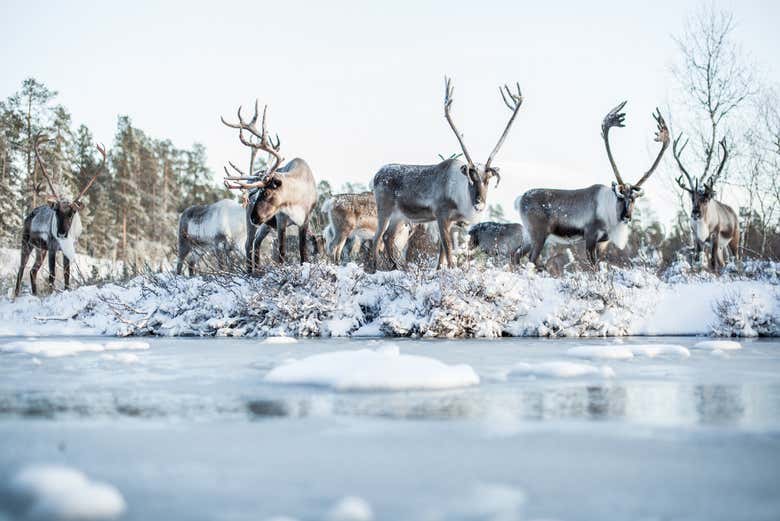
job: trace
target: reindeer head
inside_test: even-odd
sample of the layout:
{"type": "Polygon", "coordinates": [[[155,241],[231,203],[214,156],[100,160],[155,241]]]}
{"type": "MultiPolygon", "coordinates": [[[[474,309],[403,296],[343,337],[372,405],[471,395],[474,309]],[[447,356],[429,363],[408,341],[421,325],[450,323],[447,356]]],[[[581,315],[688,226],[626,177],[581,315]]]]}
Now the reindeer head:
{"type": "Polygon", "coordinates": [[[523,98],[518,83],[516,93],[511,92],[507,85],[499,89],[503,100],[512,113],[510,118],[503,132],[485,164],[474,163],[465,146],[462,135],[457,129],[451,117],[450,110],[453,99],[454,88],[450,78],[445,77],[445,117],[456,136],[467,164],[461,165],[461,173],[469,180],[469,190],[473,207],[478,212],[485,208],[489,181],[495,177],[497,187],[500,181],[500,172],[498,168],[490,165],[501,147],[522,104],[523,98]]]}
{"type": "Polygon", "coordinates": [[[612,190],[617,198],[620,209],[620,218],[622,222],[627,223],[631,220],[636,199],[644,195],[641,187],[656,169],[669,143],[669,132],[664,120],[657,108],[653,116],[657,126],[655,141],[661,143],[661,148],[655,160],[648,171],[634,184],[624,182],[620,174],[611,151],[609,140],[609,131],[611,127],[624,127],[625,113],[621,112],[627,102],[625,100],[609,112],[602,121],[602,137],[604,141],[608,157],[616,179],[612,184],[612,190]]]}
{"type": "MultiPolygon", "coordinates": [[[[681,161],[681,155],[688,142],[687,138],[682,145],[678,147],[683,134],[681,134],[674,140],[673,149],[673,154],[680,170],[682,173],[676,180],[679,186],[690,194],[692,207],[691,214],[691,218],[695,221],[707,220],[709,202],[715,198],[716,193],[714,188],[723,171],[728,155],[727,146],[725,136],[719,143],[722,150],[721,162],[716,172],[707,178],[707,171],[699,178],[690,176],[681,161]],[[683,181],[683,175],[687,179],[688,187],[683,181]]],[[[708,147],[707,153],[709,157],[712,153],[708,147]]]]}
{"type": "Polygon", "coordinates": [[[68,237],[75,217],[84,207],[84,203],[80,200],[93,183],[100,172],[106,160],[105,148],[101,145],[96,146],[102,157],[102,161],[91,178],[73,201],[67,199],[60,196],[55,189],[53,184],[48,174],[40,153],[39,146],[48,141],[47,137],[39,133],[34,140],[34,152],[42,173],[47,182],[52,193],[46,198],[48,204],[55,214],[57,237],[61,239],[68,237]]]}
{"type": "Polygon", "coordinates": [[[248,122],[244,121],[241,113],[242,107],[237,110],[238,123],[229,123],[222,118],[222,122],[229,127],[239,129],[239,138],[241,142],[252,149],[249,174],[248,176],[231,162],[230,166],[241,175],[232,177],[226,168],[225,186],[230,189],[257,190],[253,198],[251,211],[252,221],[257,224],[265,222],[278,212],[286,202],[292,199],[288,191],[293,189],[287,186],[284,177],[276,172],[284,159],[280,154],[280,140],[277,134],[275,143],[269,138],[266,126],[267,104],[264,108],[260,130],[255,126],[259,115],[258,103],[256,99],[253,118],[248,122]],[[273,161],[270,167],[256,175],[253,171],[255,155],[259,151],[267,152],[273,161]],[[244,137],[244,129],[257,138],[256,143],[244,137]]]}

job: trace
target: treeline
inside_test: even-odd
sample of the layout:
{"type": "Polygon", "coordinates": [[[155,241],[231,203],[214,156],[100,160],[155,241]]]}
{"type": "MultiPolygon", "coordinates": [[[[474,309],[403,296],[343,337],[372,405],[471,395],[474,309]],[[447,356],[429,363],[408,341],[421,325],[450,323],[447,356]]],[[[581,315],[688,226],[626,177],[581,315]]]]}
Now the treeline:
{"type": "MultiPolygon", "coordinates": [[[[141,263],[166,257],[175,243],[178,213],[191,204],[209,203],[230,195],[226,190],[218,188],[207,165],[205,146],[195,143],[188,149],[177,148],[170,140],[152,137],[134,126],[129,116],[119,116],[113,143],[106,143],[108,158],[103,170],[83,199],[86,206],[80,215],[86,229],[78,251],[97,257],[141,263]]],[[[24,81],[19,91],[0,102],[0,246],[19,248],[23,218],[34,208],[45,203],[50,190],[35,160],[33,144],[39,132],[49,137],[49,142],[41,146],[42,157],[55,187],[62,196],[75,197],[100,165],[100,159],[91,130],[84,125],[75,126],[67,109],[56,102],[57,93],[31,77],[24,81]]]]}

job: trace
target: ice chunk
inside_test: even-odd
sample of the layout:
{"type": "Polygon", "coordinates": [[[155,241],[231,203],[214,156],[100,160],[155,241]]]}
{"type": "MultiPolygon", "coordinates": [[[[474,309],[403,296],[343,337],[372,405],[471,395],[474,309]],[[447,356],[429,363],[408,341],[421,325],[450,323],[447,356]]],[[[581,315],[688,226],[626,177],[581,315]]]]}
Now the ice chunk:
{"type": "Polygon", "coordinates": [[[712,340],[708,341],[701,341],[695,344],[692,348],[699,349],[716,350],[725,351],[742,349],[742,345],[738,342],[734,341],[718,340],[712,340]]]}
{"type": "Polygon", "coordinates": [[[627,345],[627,346],[635,356],[642,356],[651,358],[673,356],[671,357],[690,358],[690,351],[683,346],[671,344],[647,344],[645,345],[627,345]]]}
{"type": "Polygon", "coordinates": [[[16,352],[42,356],[51,358],[58,357],[69,356],[84,352],[99,352],[121,350],[140,350],[149,348],[149,344],[145,342],[133,341],[111,341],[106,343],[88,342],[69,340],[26,340],[24,341],[17,341],[0,344],[0,352],[16,352]]]}
{"type": "Polygon", "coordinates": [[[271,336],[273,337],[268,337],[262,342],[268,344],[288,344],[297,343],[297,339],[292,337],[282,336],[271,336]]]}
{"type": "Polygon", "coordinates": [[[333,506],[326,517],[327,521],[372,521],[374,518],[372,509],[369,503],[360,497],[350,496],[342,499],[333,506]]]}
{"type": "Polygon", "coordinates": [[[398,390],[421,389],[442,389],[463,387],[479,384],[479,377],[469,365],[447,365],[436,359],[421,356],[401,354],[397,347],[386,346],[375,350],[365,349],[350,351],[338,351],[315,355],[274,368],[266,375],[265,380],[276,383],[317,385],[345,391],[354,390],[398,390]]]}
{"type": "Polygon", "coordinates": [[[15,475],[0,493],[0,509],[4,508],[13,518],[37,520],[108,520],[118,518],[125,510],[126,506],[123,497],[115,487],[109,484],[92,481],[79,471],[68,467],[53,465],[35,465],[24,468],[15,475]]]}

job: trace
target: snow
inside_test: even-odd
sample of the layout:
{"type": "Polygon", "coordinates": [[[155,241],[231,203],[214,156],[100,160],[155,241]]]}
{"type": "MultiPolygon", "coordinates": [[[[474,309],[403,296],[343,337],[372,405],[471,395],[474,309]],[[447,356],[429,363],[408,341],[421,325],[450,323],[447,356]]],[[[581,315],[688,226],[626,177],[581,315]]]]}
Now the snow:
{"type": "MultiPolygon", "coordinates": [[[[556,279],[527,267],[512,271],[480,266],[439,271],[414,269],[369,274],[353,262],[345,266],[320,263],[267,267],[263,277],[221,276],[183,278],[167,273],[134,278],[123,283],[86,286],[40,298],[22,296],[15,301],[0,298],[0,335],[44,336],[69,334],[285,337],[272,342],[291,342],[293,337],[326,336],[397,336],[433,338],[524,336],[571,337],[652,336],[658,335],[773,336],[780,334],[780,301],[777,290],[777,267],[745,268],[744,275],[707,276],[686,274],[686,268],[670,267],[669,274],[659,278],[652,270],[605,267],[596,272],[577,272],[556,279]]],[[[673,356],[670,351],[656,356],[673,356]]]]}
{"type": "Polygon", "coordinates": [[[359,497],[353,496],[349,496],[343,498],[334,505],[328,513],[326,517],[326,521],[372,521],[374,517],[372,509],[369,503],[365,500],[359,497]]]}
{"type": "Polygon", "coordinates": [[[124,499],[118,490],[112,485],[91,480],[80,471],[68,467],[53,465],[33,465],[22,468],[0,492],[0,509],[4,508],[15,518],[30,520],[52,521],[59,520],[108,520],[115,519],[122,515],[126,507],[124,499]]]}
{"type": "Polygon", "coordinates": [[[327,387],[342,391],[389,391],[457,388],[471,386],[479,384],[479,378],[474,370],[468,365],[448,365],[429,357],[401,354],[398,347],[391,345],[376,350],[364,349],[349,351],[336,351],[311,356],[300,360],[296,360],[274,368],[265,376],[265,380],[272,383],[312,385],[327,387]]]}
{"type": "Polygon", "coordinates": [[[606,378],[611,378],[615,376],[614,370],[607,366],[602,366],[598,367],[590,364],[575,363],[563,361],[552,361],[533,364],[531,363],[519,363],[513,366],[507,375],[511,377],[520,376],[526,376],[546,378],[572,378],[596,376],[606,378]]]}
{"type": "Polygon", "coordinates": [[[147,342],[131,341],[113,341],[104,343],[88,342],[73,340],[26,340],[24,341],[16,341],[0,344],[0,352],[9,352],[24,353],[52,358],[57,357],[69,356],[84,352],[99,352],[121,350],[141,350],[150,348],[147,342]]]}
{"type": "Polygon", "coordinates": [[[737,350],[742,349],[742,345],[738,342],[734,341],[718,340],[712,340],[708,341],[702,341],[695,344],[693,346],[694,349],[704,349],[716,351],[726,351],[737,350]]]}

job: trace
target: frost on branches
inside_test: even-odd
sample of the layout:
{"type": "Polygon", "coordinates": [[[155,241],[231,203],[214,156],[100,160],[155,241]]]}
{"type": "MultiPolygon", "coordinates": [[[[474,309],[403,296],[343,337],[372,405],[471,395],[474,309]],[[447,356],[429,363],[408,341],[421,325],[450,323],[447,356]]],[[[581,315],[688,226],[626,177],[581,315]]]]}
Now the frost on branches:
{"type": "Polygon", "coordinates": [[[356,265],[338,266],[321,263],[301,266],[270,266],[259,276],[226,275],[185,278],[166,273],[139,276],[122,285],[83,286],[74,291],[54,294],[40,299],[28,296],[16,300],[0,299],[0,334],[45,334],[86,333],[116,335],[213,336],[399,336],[449,338],[472,337],[529,336],[571,337],[645,335],[696,335],[741,336],[778,335],[780,321],[776,264],[715,278],[687,275],[687,267],[677,266],[661,277],[643,268],[625,269],[603,266],[600,270],[569,273],[557,279],[530,269],[511,271],[487,267],[434,271],[416,269],[368,274],[356,265]]]}

